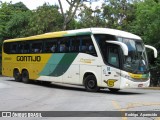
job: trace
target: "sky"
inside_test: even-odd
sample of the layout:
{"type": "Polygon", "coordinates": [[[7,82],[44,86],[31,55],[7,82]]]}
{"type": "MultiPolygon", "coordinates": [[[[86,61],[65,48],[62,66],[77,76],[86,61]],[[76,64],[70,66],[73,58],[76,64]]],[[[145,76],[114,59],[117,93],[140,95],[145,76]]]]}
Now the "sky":
{"type": "MultiPolygon", "coordinates": [[[[23,2],[30,10],[34,10],[35,9],[39,6],[41,6],[45,3],[50,3],[48,4],[53,5],[57,4],[58,6],[58,0],[0,0],[3,2],[8,2],[12,1],[13,4],[19,2],[23,2]]],[[[103,0],[98,1],[100,2],[93,2],[91,6],[93,10],[96,6],[101,6],[103,0]]],[[[62,5],[63,6],[65,10],[67,10],[69,6],[68,5],[66,2],[66,0],[63,0],[62,5]]],[[[86,3],[88,7],[89,5],[90,7],[90,3],[86,3]]]]}

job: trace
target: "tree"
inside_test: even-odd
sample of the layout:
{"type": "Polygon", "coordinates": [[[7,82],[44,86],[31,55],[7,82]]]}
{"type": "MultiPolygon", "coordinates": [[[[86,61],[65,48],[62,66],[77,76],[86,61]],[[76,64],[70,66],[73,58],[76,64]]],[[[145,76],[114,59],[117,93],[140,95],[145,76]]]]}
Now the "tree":
{"type": "MultiPolygon", "coordinates": [[[[157,48],[158,49],[160,53],[160,34],[159,36],[160,30],[160,3],[154,0],[146,0],[139,2],[135,5],[137,6],[136,13],[136,18],[134,22],[132,24],[131,28],[133,32],[134,33],[142,37],[142,38],[145,43],[145,44],[149,44],[157,48]]],[[[148,52],[152,54],[148,54],[148,56],[150,59],[150,61],[149,61],[152,66],[155,66],[158,67],[158,65],[160,70],[160,57],[158,53],[158,58],[156,61],[153,57],[153,52],[151,51],[148,52]]]]}
{"type": "Polygon", "coordinates": [[[84,3],[82,8],[81,6],[81,11],[78,15],[79,21],[78,19],[78,24],[77,28],[81,28],[96,27],[104,27],[105,25],[105,21],[102,17],[101,8],[97,7],[96,8],[95,10],[92,10],[91,7],[87,7],[84,3]]]}
{"type": "Polygon", "coordinates": [[[106,18],[106,26],[112,28],[119,29],[127,31],[130,31],[129,27],[133,20],[134,22],[135,16],[135,6],[133,2],[130,1],[132,0],[117,0],[119,1],[111,0],[106,0],[108,1],[104,0],[106,1],[105,4],[104,3],[102,7],[103,11],[103,16],[105,20],[106,18]]]}
{"type": "Polygon", "coordinates": [[[30,18],[27,31],[25,32],[29,35],[33,35],[45,33],[53,31],[56,31],[61,30],[63,21],[62,16],[59,12],[58,10],[58,6],[53,6],[45,3],[44,5],[37,8],[37,10],[35,10],[30,18]]]}
{"type": "Polygon", "coordinates": [[[76,12],[80,6],[81,6],[83,2],[90,2],[91,3],[95,1],[100,1],[98,0],[66,0],[66,1],[69,5],[69,9],[66,13],[64,10],[64,6],[63,8],[62,3],[61,1],[63,0],[58,0],[62,16],[63,16],[63,28],[61,29],[66,30],[68,26],[68,25],[73,19],[76,13],[76,12]]]}
{"type": "Polygon", "coordinates": [[[13,15],[9,22],[7,22],[6,27],[6,32],[8,33],[8,37],[10,38],[21,37],[25,37],[27,35],[26,32],[27,27],[29,22],[30,16],[31,18],[32,13],[31,11],[28,11],[24,12],[20,12],[13,15]]]}
{"type": "Polygon", "coordinates": [[[66,0],[69,5],[69,10],[66,15],[66,13],[64,13],[63,7],[61,1],[62,0],[58,0],[60,7],[61,13],[63,17],[63,28],[61,29],[66,30],[67,26],[71,21],[76,13],[77,10],[80,3],[80,0],[69,0],[71,1],[67,0],[66,0]]]}
{"type": "Polygon", "coordinates": [[[19,3],[16,3],[12,5],[14,10],[17,11],[23,11],[21,12],[25,11],[28,11],[29,9],[21,2],[17,2],[19,3]]]}
{"type": "Polygon", "coordinates": [[[160,27],[157,26],[160,26],[160,4],[156,2],[153,0],[145,0],[144,2],[140,2],[137,6],[136,15],[136,20],[135,20],[133,29],[135,33],[141,36],[142,36],[143,40],[147,43],[157,47],[160,45],[158,44],[160,39],[159,32],[160,34],[160,27]]]}
{"type": "Polygon", "coordinates": [[[21,26],[22,29],[24,26],[23,22],[21,21],[27,21],[26,17],[22,16],[23,14],[30,10],[21,2],[20,2],[15,4],[9,3],[1,3],[0,6],[0,39],[2,40],[11,38],[16,37],[18,37],[16,36],[20,34],[19,33],[15,34],[16,29],[21,26]]]}
{"type": "Polygon", "coordinates": [[[27,15],[26,17],[25,13],[30,10],[24,5],[24,4],[20,2],[15,4],[10,3],[6,3],[0,2],[0,47],[1,47],[3,40],[12,38],[17,37],[19,37],[20,36],[22,31],[24,30],[25,26],[26,24],[27,26],[27,15]]]}

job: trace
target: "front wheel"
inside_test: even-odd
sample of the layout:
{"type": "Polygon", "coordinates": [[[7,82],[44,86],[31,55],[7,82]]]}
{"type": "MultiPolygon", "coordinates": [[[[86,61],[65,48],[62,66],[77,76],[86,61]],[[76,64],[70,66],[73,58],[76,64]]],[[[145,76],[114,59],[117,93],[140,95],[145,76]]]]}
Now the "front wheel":
{"type": "Polygon", "coordinates": [[[90,75],[86,77],[84,81],[84,84],[87,91],[92,92],[96,92],[100,89],[97,85],[97,81],[95,76],[94,75],[90,75]]]}
{"type": "Polygon", "coordinates": [[[121,89],[112,88],[107,88],[112,92],[117,92],[121,89]]]}
{"type": "Polygon", "coordinates": [[[29,78],[29,74],[27,70],[23,70],[22,73],[22,81],[25,83],[29,83],[30,82],[29,78]]]}

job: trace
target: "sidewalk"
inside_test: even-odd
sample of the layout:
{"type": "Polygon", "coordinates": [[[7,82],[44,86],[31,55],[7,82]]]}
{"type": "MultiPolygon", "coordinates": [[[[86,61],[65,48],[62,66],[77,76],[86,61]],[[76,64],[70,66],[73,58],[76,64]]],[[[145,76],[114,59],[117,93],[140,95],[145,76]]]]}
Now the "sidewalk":
{"type": "Polygon", "coordinates": [[[160,87],[147,87],[145,88],[141,88],[143,89],[147,89],[156,90],[160,90],[160,87]]]}

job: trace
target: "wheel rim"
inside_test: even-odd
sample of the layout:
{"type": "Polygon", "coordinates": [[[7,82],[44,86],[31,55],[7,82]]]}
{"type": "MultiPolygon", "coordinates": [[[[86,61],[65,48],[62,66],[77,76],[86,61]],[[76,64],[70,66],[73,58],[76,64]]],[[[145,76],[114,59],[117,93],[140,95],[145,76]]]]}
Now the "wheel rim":
{"type": "Polygon", "coordinates": [[[94,80],[89,80],[88,83],[88,87],[92,89],[93,88],[97,85],[96,84],[94,80]]]}

